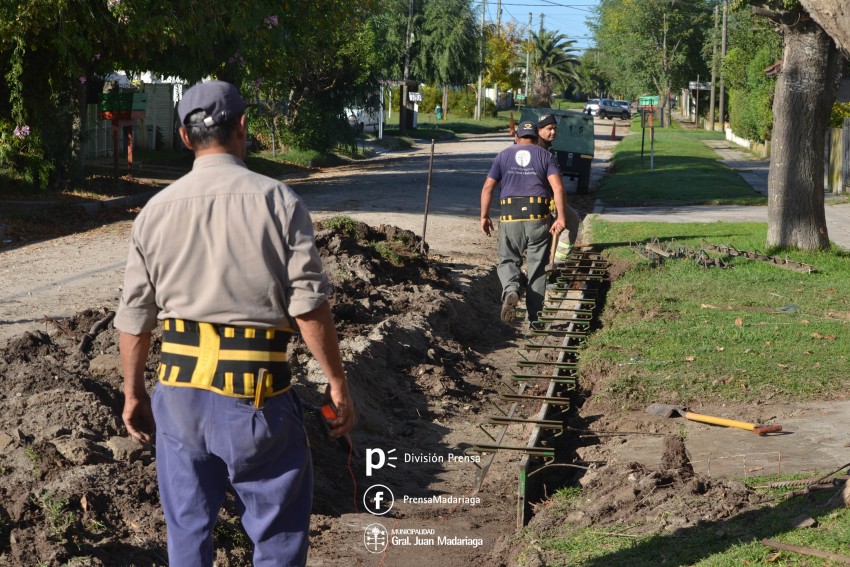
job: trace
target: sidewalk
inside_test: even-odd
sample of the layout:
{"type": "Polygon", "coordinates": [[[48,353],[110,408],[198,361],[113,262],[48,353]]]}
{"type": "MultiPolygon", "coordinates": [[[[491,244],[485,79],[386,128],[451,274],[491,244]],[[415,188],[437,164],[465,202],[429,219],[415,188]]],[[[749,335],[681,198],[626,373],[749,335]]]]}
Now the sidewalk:
{"type": "MultiPolygon", "coordinates": [[[[737,206],[727,205],[721,206],[633,207],[607,208],[598,200],[594,212],[600,220],[612,222],[664,222],[679,223],[702,222],[767,222],[767,206],[737,206]]],[[[724,164],[737,171],[757,192],[767,195],[769,160],[756,159],[727,140],[709,140],[704,143],[715,149],[724,164]]],[[[829,204],[837,198],[827,194],[825,212],[828,232],[831,241],[842,248],[850,250],[850,203],[829,204]]]]}

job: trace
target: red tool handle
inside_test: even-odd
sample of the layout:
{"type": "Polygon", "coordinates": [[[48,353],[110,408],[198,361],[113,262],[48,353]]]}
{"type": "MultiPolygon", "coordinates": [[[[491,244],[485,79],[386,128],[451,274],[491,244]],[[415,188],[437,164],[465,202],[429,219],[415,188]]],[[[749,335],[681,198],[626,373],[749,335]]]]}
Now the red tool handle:
{"type": "Polygon", "coordinates": [[[773,425],[755,426],[752,431],[758,435],[762,435],[767,433],[778,432],[782,432],[782,426],[778,424],[773,425]]]}

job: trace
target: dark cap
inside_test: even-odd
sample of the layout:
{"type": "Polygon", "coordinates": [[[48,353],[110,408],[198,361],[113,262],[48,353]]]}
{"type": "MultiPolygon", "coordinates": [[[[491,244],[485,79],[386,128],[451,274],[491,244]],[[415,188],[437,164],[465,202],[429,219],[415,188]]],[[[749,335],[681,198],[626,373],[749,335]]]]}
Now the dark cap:
{"type": "Polygon", "coordinates": [[[178,104],[178,114],[182,125],[186,125],[187,118],[196,111],[202,110],[206,113],[203,122],[193,122],[193,126],[205,126],[210,127],[221,124],[244,113],[246,106],[238,91],[234,85],[221,81],[210,81],[197,84],[187,90],[178,104]]]}
{"type": "Polygon", "coordinates": [[[537,124],[538,129],[539,129],[552,124],[557,124],[557,120],[553,114],[544,114],[539,117],[537,124]]]}
{"type": "Polygon", "coordinates": [[[517,129],[517,134],[520,138],[531,137],[538,138],[538,131],[537,127],[534,123],[525,121],[520,123],[517,129]]]}

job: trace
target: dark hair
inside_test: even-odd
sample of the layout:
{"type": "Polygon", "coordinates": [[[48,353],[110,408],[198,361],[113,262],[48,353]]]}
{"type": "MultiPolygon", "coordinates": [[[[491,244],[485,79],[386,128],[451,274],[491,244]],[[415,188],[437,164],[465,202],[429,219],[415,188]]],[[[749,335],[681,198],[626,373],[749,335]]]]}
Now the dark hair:
{"type": "Polygon", "coordinates": [[[185,127],[187,132],[187,136],[191,144],[194,149],[202,149],[209,146],[218,145],[224,146],[228,144],[235,131],[242,114],[217,125],[207,127],[202,123],[207,113],[200,109],[187,116],[186,123],[185,127]]]}

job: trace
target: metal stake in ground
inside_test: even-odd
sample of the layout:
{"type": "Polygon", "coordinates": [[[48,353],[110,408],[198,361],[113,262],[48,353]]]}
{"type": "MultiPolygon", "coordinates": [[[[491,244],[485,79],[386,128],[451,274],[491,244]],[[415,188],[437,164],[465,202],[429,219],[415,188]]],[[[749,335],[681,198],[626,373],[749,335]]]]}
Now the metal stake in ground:
{"type": "Polygon", "coordinates": [[[433,138],[431,144],[431,148],[426,193],[426,199],[422,235],[422,240],[420,246],[420,253],[425,254],[425,238],[429,208],[431,188],[431,182],[433,165],[435,141],[433,138]]]}

